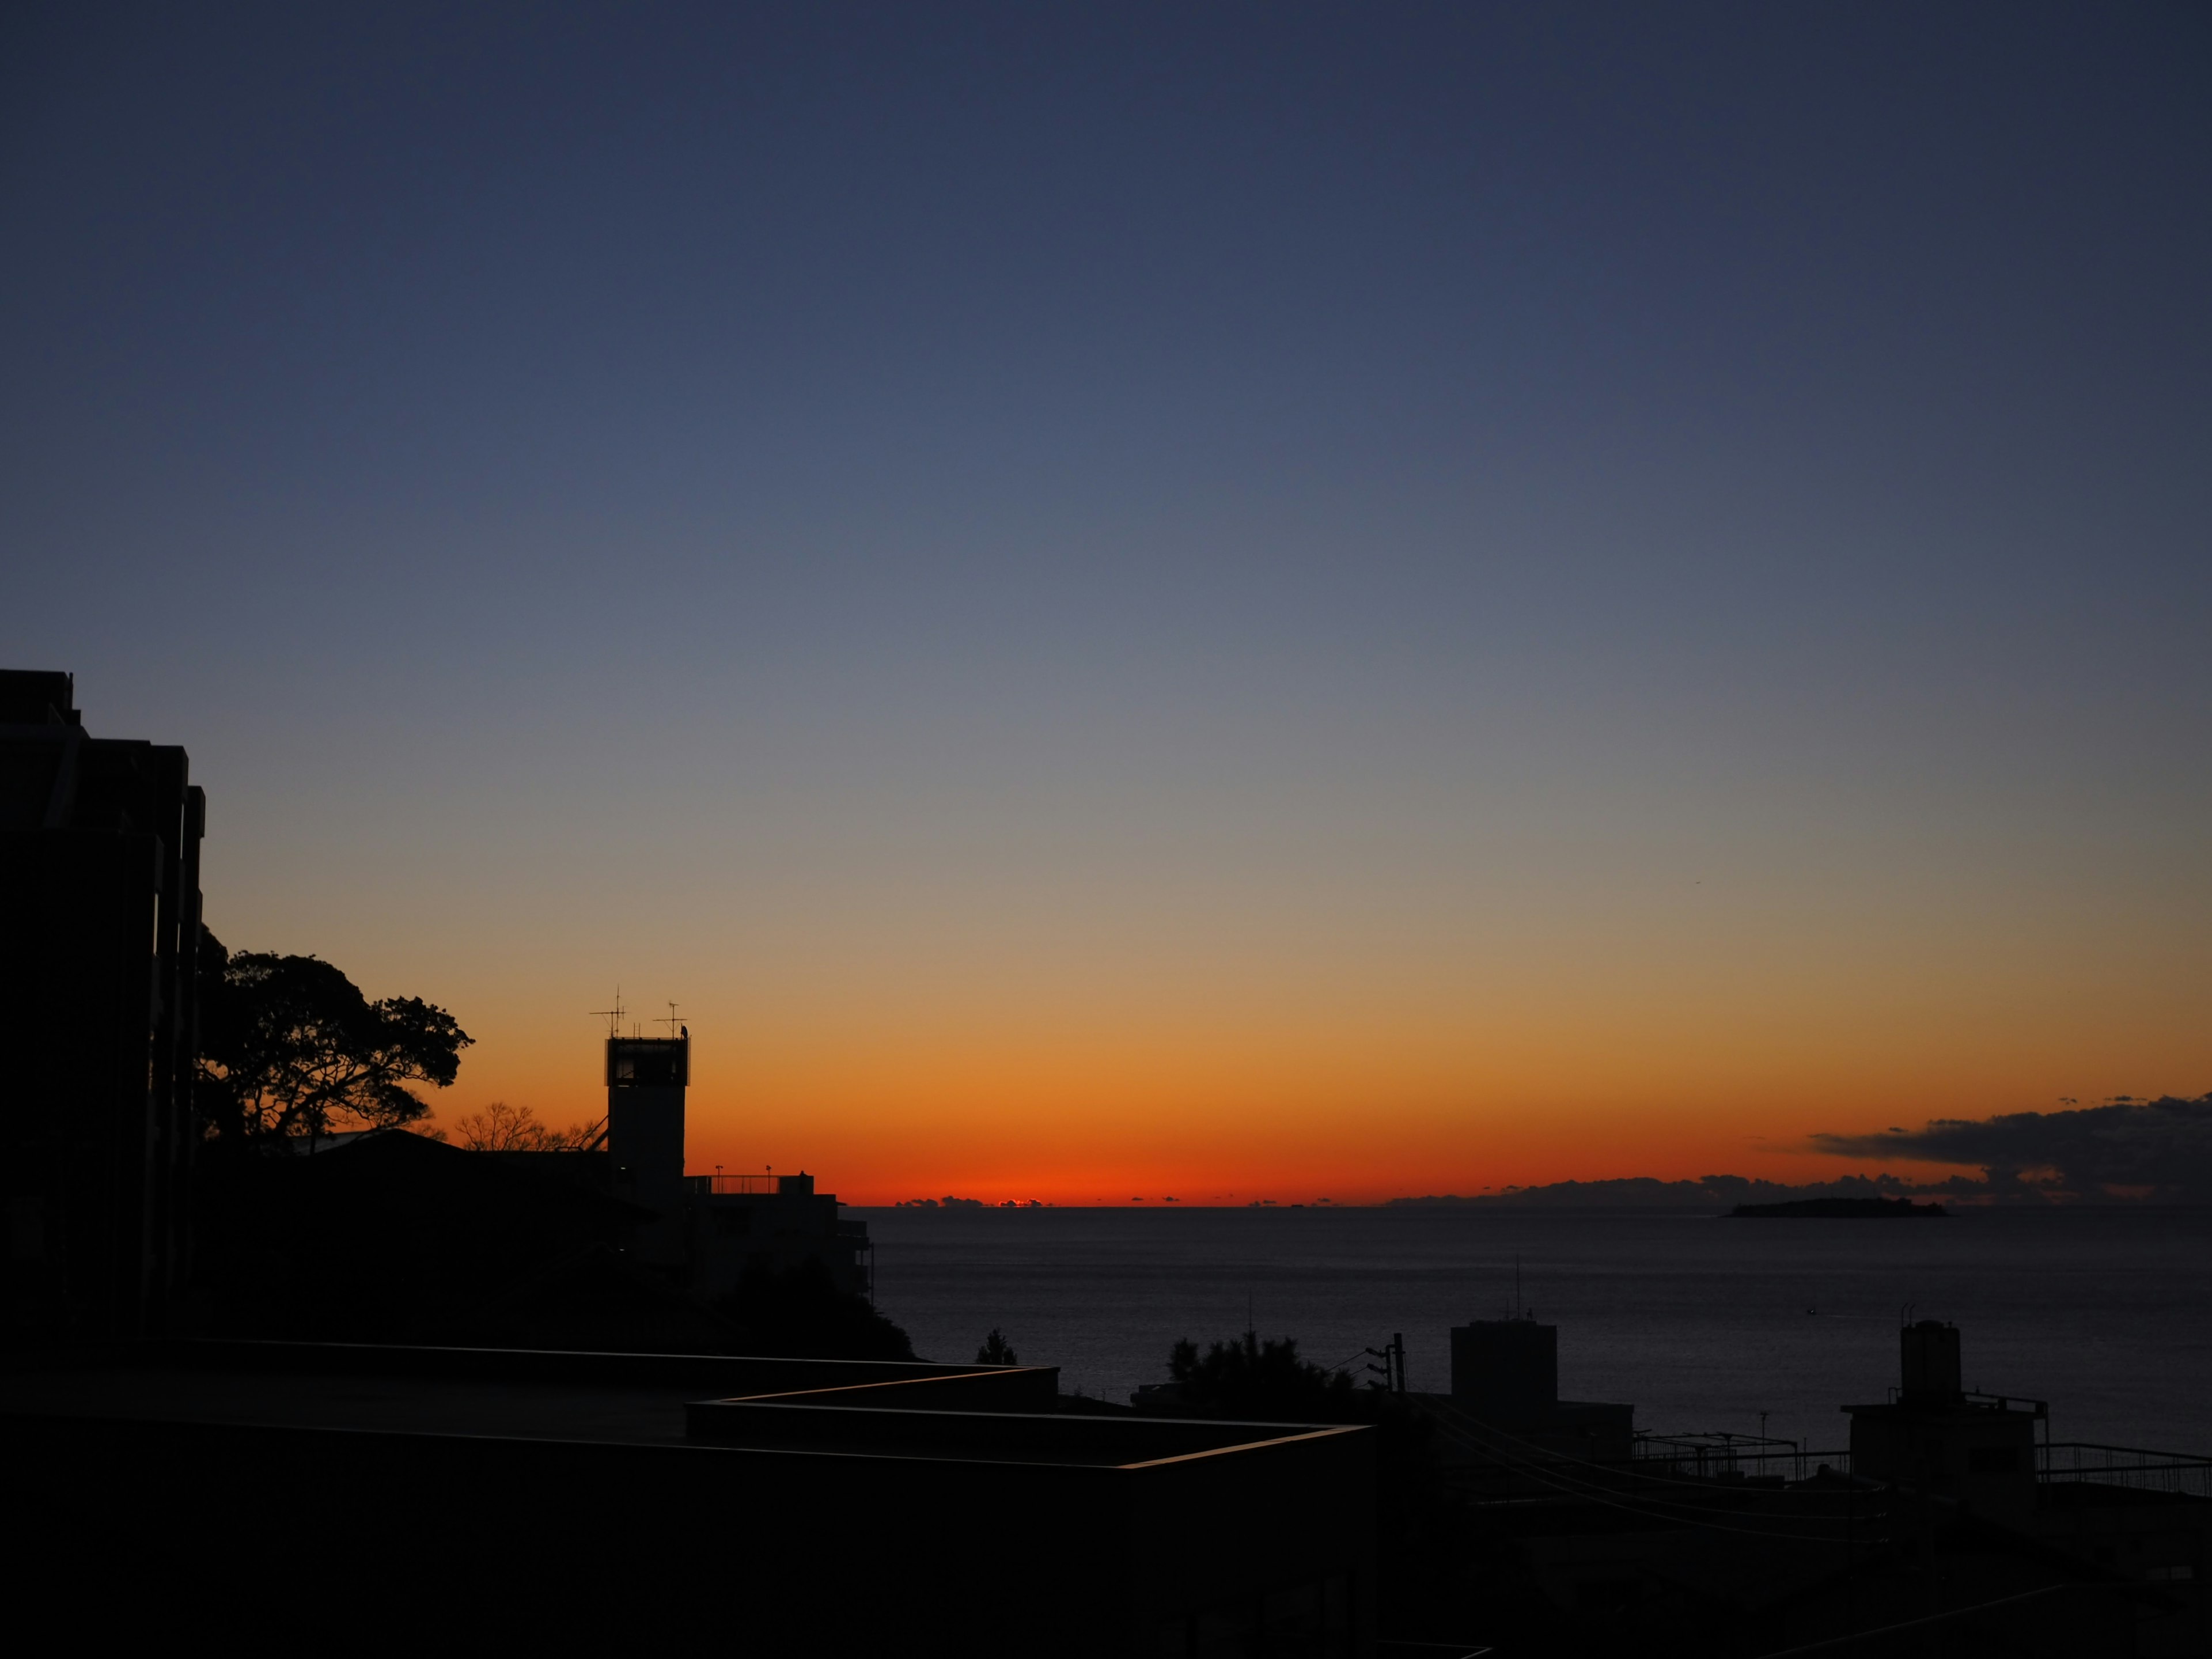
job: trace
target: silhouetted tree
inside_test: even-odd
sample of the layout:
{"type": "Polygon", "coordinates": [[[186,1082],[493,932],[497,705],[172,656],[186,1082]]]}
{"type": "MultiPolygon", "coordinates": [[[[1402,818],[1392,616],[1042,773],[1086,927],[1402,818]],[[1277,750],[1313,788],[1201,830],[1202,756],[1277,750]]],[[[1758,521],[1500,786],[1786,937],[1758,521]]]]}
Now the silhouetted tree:
{"type": "Polygon", "coordinates": [[[977,1364],[996,1365],[1015,1365],[1019,1364],[1018,1357],[999,1328],[994,1326],[975,1355],[977,1364]]]}
{"type": "Polygon", "coordinates": [[[556,1131],[536,1120],[532,1108],[512,1106],[504,1102],[491,1102],[481,1112],[458,1120],[453,1126],[453,1140],[464,1150],[483,1152],[542,1152],[576,1150],[586,1146],[597,1133],[598,1125],[572,1124],[568,1129],[556,1131]]]}
{"type": "Polygon", "coordinates": [[[317,957],[248,952],[228,954],[211,933],[204,933],[200,967],[201,1053],[194,1102],[207,1129],[221,1141],[240,1143],[329,1133],[332,1129],[401,1126],[421,1119],[430,1109],[408,1085],[449,1086],[457,1074],[460,1050],[473,1042],[447,1011],[413,997],[368,1001],[342,971],[317,957]]]}
{"type": "MultiPolygon", "coordinates": [[[[1430,1421],[1407,1396],[1355,1385],[1349,1376],[1301,1359],[1293,1339],[1262,1341],[1250,1332],[1230,1341],[1212,1343],[1203,1356],[1190,1340],[1176,1342],[1170,1356],[1170,1374],[1183,1396],[1167,1408],[1180,1415],[1278,1422],[1371,1425],[1376,1431],[1378,1523],[1382,1538],[1396,1551],[1432,1526],[1441,1500],[1430,1421]]],[[[1394,1571],[1386,1552],[1385,1573],[1394,1571]]]]}
{"type": "Polygon", "coordinates": [[[860,1295],[837,1290],[821,1263],[809,1260],[781,1272],[763,1263],[747,1267],[735,1290],[712,1304],[714,1312],[736,1328],[740,1338],[733,1352],[760,1356],[860,1359],[913,1359],[914,1353],[908,1334],[860,1295]]]}
{"type": "Polygon", "coordinates": [[[1294,1339],[1261,1340],[1250,1331],[1228,1342],[1213,1341],[1202,1357],[1195,1343],[1187,1339],[1176,1343],[1170,1356],[1170,1377],[1180,1387],[1185,1408],[1198,1415],[1292,1421],[1340,1421],[1361,1419],[1360,1401],[1350,1377],[1299,1358],[1294,1339]]]}

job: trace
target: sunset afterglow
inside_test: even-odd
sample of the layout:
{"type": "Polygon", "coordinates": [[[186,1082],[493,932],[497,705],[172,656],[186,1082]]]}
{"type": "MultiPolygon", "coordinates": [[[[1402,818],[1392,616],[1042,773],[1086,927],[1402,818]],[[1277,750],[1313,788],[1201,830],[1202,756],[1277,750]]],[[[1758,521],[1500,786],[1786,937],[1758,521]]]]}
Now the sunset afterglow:
{"type": "Polygon", "coordinates": [[[886,12],[854,40],[829,14],[732,7],[666,19],[582,12],[523,47],[374,12],[52,27],[12,96],[10,206],[7,659],[76,673],[88,730],[185,744],[210,799],[206,918],[229,947],[322,956],[372,994],[428,997],[474,1036],[439,1122],[503,1099],[560,1124],[601,1115],[599,1011],[618,992],[648,1032],[672,998],[696,1038],[691,1166],[811,1170],[848,1200],[1358,1201],[1577,1178],[1846,1173],[1807,1137],[2212,1087],[2212,820],[2203,149],[2188,53],[2115,22],[2051,118],[2067,29],[1924,21],[1911,46],[1836,19],[1561,21],[1542,9],[1042,22],[886,12]]]}

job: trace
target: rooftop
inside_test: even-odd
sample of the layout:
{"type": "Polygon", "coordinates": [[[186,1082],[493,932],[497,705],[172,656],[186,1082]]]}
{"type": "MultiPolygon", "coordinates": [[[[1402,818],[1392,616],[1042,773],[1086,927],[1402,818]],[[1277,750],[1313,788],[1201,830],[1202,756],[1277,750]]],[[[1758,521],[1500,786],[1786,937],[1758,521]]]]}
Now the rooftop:
{"type": "Polygon", "coordinates": [[[623,1354],[272,1342],[190,1341],[81,1353],[0,1374],[0,1416],[728,1449],[1131,1469],[1362,1433],[1358,1428],[1059,1414],[1056,1369],[711,1356],[623,1354]]]}

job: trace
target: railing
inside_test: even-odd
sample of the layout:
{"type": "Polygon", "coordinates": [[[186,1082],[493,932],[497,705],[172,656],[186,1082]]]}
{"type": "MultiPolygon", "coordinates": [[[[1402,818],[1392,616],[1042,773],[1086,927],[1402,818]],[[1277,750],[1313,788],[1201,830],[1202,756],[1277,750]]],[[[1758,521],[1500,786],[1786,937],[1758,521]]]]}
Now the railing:
{"type": "Polygon", "coordinates": [[[2085,1443],[2055,1443],[2038,1447],[2038,1480],[2045,1484],[2094,1484],[2212,1499],[2212,1457],[2085,1443]]]}
{"type": "Polygon", "coordinates": [[[769,1194],[775,1191],[775,1178],[771,1173],[732,1175],[690,1176],[684,1177],[687,1191],[696,1194],[769,1194]]]}
{"type": "Polygon", "coordinates": [[[1628,1467],[1636,1472],[1664,1474],[1680,1478],[1714,1480],[1798,1481],[1806,1479],[1824,1466],[1840,1475],[1850,1474],[1850,1454],[1844,1450],[1801,1451],[1786,1449],[1776,1451],[1710,1452],[1705,1455],[1638,1452],[1628,1467]]]}
{"type": "Polygon", "coordinates": [[[2013,1396],[1976,1390],[1963,1390],[1962,1396],[1967,1403],[2001,1412],[2012,1412],[2016,1408],[2035,1418],[2047,1419],[2050,1413],[2049,1403],[2044,1400],[2013,1396]]]}
{"type": "MultiPolygon", "coordinates": [[[[2016,1409],[2039,1419],[2047,1419],[2050,1415],[2048,1401],[2027,1397],[2012,1396],[1978,1390],[1963,1389],[1956,1391],[1954,1401],[1993,1412],[2007,1413],[2016,1409]]],[[[1898,1385],[1890,1385],[1887,1391],[1888,1401],[1893,1406],[1908,1402],[1906,1391],[1898,1385]]]]}
{"type": "Polygon", "coordinates": [[[1800,1443],[1771,1437],[1724,1432],[1668,1435],[1645,1433],[1637,1436],[1632,1466],[1642,1471],[1697,1479],[1725,1480],[1778,1479],[1800,1481],[1824,1464],[1839,1474],[1848,1474],[1850,1462],[1848,1451],[1807,1451],[1800,1443]]]}
{"type": "MultiPolygon", "coordinates": [[[[1799,1450],[1790,1443],[1761,1442],[1750,1436],[1638,1436],[1632,1468],[1689,1478],[1726,1480],[1776,1477],[1801,1480],[1825,1464],[1837,1474],[1849,1475],[1851,1465],[1848,1450],[1799,1450]]],[[[2212,1457],[2088,1443],[2038,1443],[2036,1476],[2042,1484],[2093,1484],[2212,1499],[2212,1457]]]]}

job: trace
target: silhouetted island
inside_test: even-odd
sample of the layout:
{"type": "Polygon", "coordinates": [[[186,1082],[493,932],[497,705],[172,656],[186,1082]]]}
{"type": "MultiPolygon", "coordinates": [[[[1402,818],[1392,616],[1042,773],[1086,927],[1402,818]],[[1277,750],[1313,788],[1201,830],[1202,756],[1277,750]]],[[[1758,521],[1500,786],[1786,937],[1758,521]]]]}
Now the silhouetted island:
{"type": "Polygon", "coordinates": [[[1917,1204],[1906,1198],[1821,1198],[1773,1203],[1737,1205],[1726,1218],[1943,1218],[1948,1214],[1941,1203],[1917,1204]]]}

